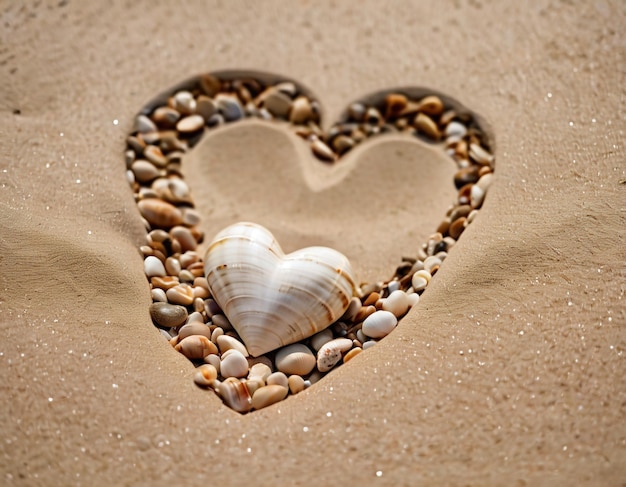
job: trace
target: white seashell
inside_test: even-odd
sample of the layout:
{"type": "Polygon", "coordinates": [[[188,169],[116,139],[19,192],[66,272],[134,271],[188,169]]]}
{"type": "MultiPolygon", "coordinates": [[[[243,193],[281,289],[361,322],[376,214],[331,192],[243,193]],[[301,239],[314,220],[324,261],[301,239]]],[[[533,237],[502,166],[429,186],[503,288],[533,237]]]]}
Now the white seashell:
{"type": "Polygon", "coordinates": [[[342,358],[342,353],[348,351],[353,345],[352,340],[345,338],[337,338],[323,345],[318,352],[317,357],[317,367],[320,372],[326,372],[333,368],[342,358]]]}
{"type": "Polygon", "coordinates": [[[248,373],[249,368],[247,360],[242,353],[234,349],[230,349],[228,355],[222,355],[222,359],[220,365],[220,372],[222,376],[226,378],[231,377],[239,377],[237,378],[245,377],[248,373]]]}
{"type": "Polygon", "coordinates": [[[326,328],[343,314],[351,301],[355,288],[351,267],[347,258],[335,250],[324,247],[310,247],[285,255],[271,233],[261,226],[251,223],[237,223],[220,232],[209,245],[205,259],[205,272],[211,293],[245,344],[251,355],[255,357],[278,348],[304,339],[326,328]]]}
{"type": "Polygon", "coordinates": [[[216,390],[226,405],[238,412],[245,413],[249,411],[252,407],[252,399],[246,384],[238,379],[234,378],[228,378],[217,386],[216,390]]]}
{"type": "Polygon", "coordinates": [[[245,346],[239,341],[231,336],[222,334],[223,335],[217,336],[216,341],[221,353],[223,354],[228,350],[233,349],[239,351],[244,357],[248,357],[249,354],[245,346]]]}
{"type": "Polygon", "coordinates": [[[389,311],[379,310],[366,318],[362,326],[363,335],[373,338],[382,338],[389,334],[397,325],[397,319],[395,315],[389,311]]]}
{"type": "Polygon", "coordinates": [[[409,306],[409,302],[407,294],[401,290],[396,290],[391,293],[388,297],[382,300],[382,309],[391,312],[398,318],[405,314],[408,310],[409,306]]]}
{"type": "Polygon", "coordinates": [[[279,385],[269,385],[264,387],[257,389],[252,396],[252,407],[258,410],[285,399],[289,391],[289,388],[279,385]]]}
{"type": "Polygon", "coordinates": [[[293,344],[280,349],[276,354],[275,362],[278,370],[289,375],[307,375],[312,371],[316,364],[316,358],[308,347],[302,344],[293,344]]]}

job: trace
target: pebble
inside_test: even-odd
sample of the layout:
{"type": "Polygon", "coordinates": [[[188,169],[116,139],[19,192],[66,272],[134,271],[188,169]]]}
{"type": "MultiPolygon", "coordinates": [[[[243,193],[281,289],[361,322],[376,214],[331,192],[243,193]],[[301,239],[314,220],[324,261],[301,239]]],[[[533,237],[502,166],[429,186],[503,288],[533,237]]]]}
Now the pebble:
{"type": "Polygon", "coordinates": [[[246,376],[249,370],[248,363],[244,355],[236,349],[230,349],[228,354],[222,354],[220,366],[220,373],[224,378],[233,377],[241,378],[246,376]]]}
{"type": "Polygon", "coordinates": [[[313,119],[313,110],[310,102],[308,98],[304,96],[298,96],[292,103],[291,110],[289,115],[289,119],[290,123],[295,124],[303,124],[312,119],[313,119]]]}
{"type": "Polygon", "coordinates": [[[272,370],[267,364],[263,363],[256,363],[251,366],[249,372],[248,377],[249,379],[254,378],[259,378],[265,382],[266,382],[268,377],[272,374],[272,370]]]}
{"type": "Polygon", "coordinates": [[[426,96],[419,102],[418,107],[419,111],[429,115],[438,115],[442,113],[444,109],[443,103],[441,99],[437,96],[426,96]]]}
{"type": "Polygon", "coordinates": [[[456,240],[459,238],[465,227],[466,217],[460,217],[452,222],[448,231],[449,235],[456,240]]]}
{"type": "MultiPolygon", "coordinates": [[[[326,343],[333,339],[333,334],[330,329],[326,329],[312,336],[310,340],[311,346],[316,352],[326,343]]],[[[360,300],[359,302],[359,309],[360,307],[360,300]]],[[[358,302],[358,298],[357,299],[358,302]]]]}
{"type": "Polygon", "coordinates": [[[152,115],[153,120],[162,127],[166,127],[167,128],[175,126],[176,122],[180,119],[180,113],[174,109],[165,105],[160,107],[156,108],[152,115]]]}
{"type": "Polygon", "coordinates": [[[223,334],[216,337],[216,342],[222,354],[229,350],[236,350],[245,357],[249,357],[249,352],[243,343],[236,339],[228,335],[223,334]]]}
{"type": "Polygon", "coordinates": [[[145,115],[138,115],[135,119],[133,128],[133,132],[144,133],[154,132],[158,130],[154,122],[150,118],[145,115]]]}
{"type": "Polygon", "coordinates": [[[221,114],[226,122],[230,122],[238,120],[244,117],[244,109],[238,99],[232,96],[224,94],[218,94],[215,98],[215,102],[220,114],[221,114]]]}
{"type": "Polygon", "coordinates": [[[210,327],[203,323],[195,321],[186,324],[181,327],[178,333],[179,340],[183,340],[185,338],[189,336],[197,335],[201,335],[211,339],[211,331],[210,327]]]}
{"type": "Polygon", "coordinates": [[[382,300],[382,310],[388,311],[394,314],[398,318],[404,315],[408,311],[409,307],[409,301],[407,295],[404,291],[400,290],[396,290],[391,293],[388,297],[382,300]]]}
{"type": "Polygon", "coordinates": [[[151,297],[154,303],[155,302],[167,302],[167,298],[164,290],[156,288],[151,290],[151,297]]]}
{"type": "Polygon", "coordinates": [[[197,246],[197,242],[189,228],[182,226],[174,226],[170,231],[170,235],[176,239],[180,243],[182,252],[183,251],[195,250],[197,246]]]}
{"type": "Polygon", "coordinates": [[[147,256],[144,261],[144,272],[148,277],[163,276],[167,276],[164,264],[161,260],[154,256],[147,256]]]}
{"type": "Polygon", "coordinates": [[[185,307],[162,302],[157,302],[150,305],[149,310],[152,319],[155,324],[163,328],[171,328],[183,325],[187,319],[188,313],[185,307]]]}
{"type": "Polygon", "coordinates": [[[305,381],[301,376],[297,375],[291,375],[288,379],[288,383],[289,391],[293,394],[297,394],[305,389],[305,381]]]}
{"type": "Polygon", "coordinates": [[[256,390],[252,398],[252,408],[258,410],[283,400],[287,395],[290,390],[286,387],[279,385],[269,385],[256,390]]]}
{"type": "Polygon", "coordinates": [[[317,369],[321,372],[326,372],[330,370],[341,360],[343,352],[348,351],[353,345],[352,340],[345,338],[336,338],[324,344],[317,353],[317,369]]]}
{"type": "Polygon", "coordinates": [[[138,207],[141,214],[151,225],[163,228],[170,228],[174,226],[182,224],[182,214],[180,210],[171,204],[161,200],[160,199],[149,199],[145,199],[138,202],[138,207]]]}
{"type": "Polygon", "coordinates": [[[135,180],[140,183],[147,183],[153,180],[162,175],[161,171],[153,164],[146,160],[142,159],[138,159],[133,162],[131,166],[131,170],[134,175],[135,180]]]}
{"type": "Polygon", "coordinates": [[[345,354],[343,358],[343,363],[345,364],[346,363],[357,355],[363,351],[363,349],[358,347],[354,347],[356,348],[353,348],[345,354]]]}
{"type": "Polygon", "coordinates": [[[187,284],[182,283],[171,288],[166,291],[166,295],[170,303],[180,305],[187,306],[192,304],[194,299],[193,289],[187,284]]]}
{"type": "Polygon", "coordinates": [[[266,378],[266,385],[280,385],[288,389],[288,377],[282,372],[278,371],[271,374],[266,378]]]}
{"type": "Polygon", "coordinates": [[[441,134],[437,125],[429,116],[421,112],[416,115],[413,123],[417,129],[421,132],[425,134],[434,140],[438,140],[441,138],[441,134]]]}
{"type": "Polygon", "coordinates": [[[190,115],[178,121],[176,125],[176,129],[181,133],[188,134],[196,132],[200,130],[204,127],[205,122],[204,118],[200,115],[190,115]]]}
{"type": "Polygon", "coordinates": [[[205,122],[207,122],[217,113],[218,109],[214,101],[209,97],[202,95],[200,95],[197,100],[196,113],[202,117],[205,122]]]}
{"type": "Polygon", "coordinates": [[[332,162],[336,160],[336,155],[322,140],[315,138],[311,143],[311,149],[314,154],[319,158],[325,161],[332,162]]]}
{"type": "Polygon", "coordinates": [[[173,108],[179,112],[184,115],[188,115],[194,113],[196,109],[196,101],[192,93],[185,91],[179,91],[172,98],[173,108]]]}
{"type": "Polygon", "coordinates": [[[291,108],[292,102],[290,97],[277,89],[271,89],[271,91],[268,95],[264,97],[264,106],[273,116],[281,118],[286,118],[291,108]]]}
{"type": "Polygon", "coordinates": [[[382,338],[389,334],[397,326],[397,319],[395,315],[389,311],[379,310],[366,318],[362,327],[363,334],[371,338],[382,338]]]}
{"type": "Polygon", "coordinates": [[[316,358],[309,348],[302,344],[296,343],[279,349],[276,354],[275,363],[278,370],[288,375],[299,375],[303,376],[308,374],[316,367],[316,358]]]}

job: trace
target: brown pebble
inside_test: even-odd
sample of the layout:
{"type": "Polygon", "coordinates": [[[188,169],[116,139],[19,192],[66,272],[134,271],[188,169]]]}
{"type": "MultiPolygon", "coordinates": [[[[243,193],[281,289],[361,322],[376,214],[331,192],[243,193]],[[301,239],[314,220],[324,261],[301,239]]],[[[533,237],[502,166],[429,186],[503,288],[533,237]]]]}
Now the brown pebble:
{"type": "Polygon", "coordinates": [[[148,145],[144,150],[144,157],[152,163],[158,168],[165,168],[168,162],[166,158],[159,147],[152,145],[148,145]]]}
{"type": "Polygon", "coordinates": [[[217,107],[214,101],[210,98],[201,94],[197,99],[196,112],[199,115],[203,118],[206,123],[211,117],[217,113],[217,107]]]}
{"type": "Polygon", "coordinates": [[[188,323],[181,327],[178,333],[179,341],[189,336],[198,335],[204,336],[210,339],[211,337],[211,331],[210,327],[203,323],[196,321],[188,323]]]}
{"type": "Polygon", "coordinates": [[[270,113],[276,117],[282,118],[286,118],[292,105],[292,100],[288,95],[274,88],[269,88],[267,95],[264,96],[263,105],[270,113]]]}
{"type": "Polygon", "coordinates": [[[173,237],[180,243],[182,251],[195,250],[197,247],[197,243],[191,232],[188,227],[180,226],[174,226],[170,231],[171,236],[173,237]]]}
{"type": "Polygon", "coordinates": [[[210,74],[205,74],[200,77],[199,84],[201,89],[204,93],[210,97],[214,97],[221,89],[221,81],[216,77],[210,74]]]}
{"type": "Polygon", "coordinates": [[[187,306],[192,304],[194,299],[193,289],[188,285],[182,283],[178,285],[171,288],[166,291],[166,295],[170,303],[182,305],[187,306]]]}
{"type": "Polygon", "coordinates": [[[423,98],[419,103],[419,111],[428,115],[438,115],[442,113],[444,108],[442,100],[437,96],[431,95],[423,98]]]}
{"type": "Polygon", "coordinates": [[[346,363],[357,355],[363,351],[362,348],[353,348],[343,356],[343,363],[345,364],[346,363]]]}
{"type": "Polygon", "coordinates": [[[178,277],[172,276],[166,276],[162,277],[157,276],[150,278],[150,282],[153,287],[165,290],[172,288],[180,284],[178,277]]]}
{"type": "Polygon", "coordinates": [[[308,121],[314,118],[313,110],[310,102],[308,98],[304,96],[299,96],[293,101],[291,109],[289,115],[289,121],[293,124],[304,124],[308,121]]]}
{"type": "Polygon", "coordinates": [[[406,107],[408,101],[406,96],[401,94],[393,93],[386,96],[385,101],[385,118],[397,117],[406,107]]]}
{"type": "Polygon", "coordinates": [[[461,217],[452,222],[450,226],[449,231],[449,235],[456,240],[460,236],[464,229],[464,226],[466,219],[465,217],[461,217]]]}
{"type": "Polygon", "coordinates": [[[341,155],[347,152],[355,146],[355,141],[351,138],[346,135],[339,135],[333,139],[332,144],[333,149],[339,154],[341,155]]]}
{"type": "Polygon", "coordinates": [[[375,305],[375,304],[381,297],[381,295],[377,292],[373,292],[368,295],[368,297],[363,302],[363,306],[366,307],[366,306],[375,305]]]}
{"type": "Polygon", "coordinates": [[[140,201],[139,201],[137,205],[141,214],[151,225],[162,228],[170,228],[174,226],[182,224],[182,213],[178,208],[167,202],[157,199],[145,199],[140,201]]]}
{"type": "Polygon", "coordinates": [[[183,324],[187,320],[188,314],[187,310],[182,306],[174,305],[162,302],[159,302],[150,304],[149,311],[152,319],[155,324],[163,328],[168,328],[177,327],[183,324]]]}
{"type": "Polygon", "coordinates": [[[314,154],[319,158],[325,161],[332,162],[336,160],[336,155],[325,143],[318,139],[315,139],[311,144],[311,149],[314,154]]]}
{"type": "Polygon", "coordinates": [[[468,167],[458,170],[454,177],[454,182],[457,189],[459,189],[465,185],[469,183],[475,183],[479,180],[478,168],[475,166],[468,167]]]}
{"type": "Polygon", "coordinates": [[[413,123],[418,130],[434,140],[439,140],[441,136],[441,132],[439,130],[436,123],[427,115],[420,112],[415,118],[413,123]]]}

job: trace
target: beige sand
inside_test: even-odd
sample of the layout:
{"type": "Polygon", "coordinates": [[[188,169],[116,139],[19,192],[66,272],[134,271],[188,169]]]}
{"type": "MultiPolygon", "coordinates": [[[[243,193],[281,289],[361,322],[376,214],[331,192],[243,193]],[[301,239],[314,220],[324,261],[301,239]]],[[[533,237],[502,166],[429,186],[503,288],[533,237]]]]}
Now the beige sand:
{"type": "MultiPolygon", "coordinates": [[[[201,2],[153,6],[153,2],[42,2],[36,6],[3,4],[1,15],[0,72],[0,323],[1,404],[0,483],[8,485],[471,485],[619,485],[626,476],[625,283],[625,215],[624,84],[626,11],[621,2],[498,2],[496,6],[454,0],[439,2],[201,2]],[[191,363],[173,351],[152,325],[148,313],[149,295],[137,247],[142,239],[142,226],[124,176],[122,149],[135,112],[157,93],[198,72],[228,68],[250,68],[286,74],[309,86],[325,105],[328,123],[354,98],[391,86],[423,85],[448,94],[485,117],[496,143],[497,177],[481,214],[460,241],[420,303],[389,338],[304,393],[274,407],[243,417],[228,409],[212,394],[193,386],[191,363]]],[[[310,156],[286,130],[251,124],[212,135],[187,161],[195,192],[221,184],[201,197],[201,208],[216,212],[205,224],[215,230],[228,215],[253,211],[242,196],[253,192],[262,204],[254,210],[274,227],[288,250],[319,238],[349,254],[362,279],[386,276],[408,246],[433,230],[449,199],[445,162],[418,143],[394,140],[372,143],[345,162],[357,168],[328,190],[329,200],[315,199],[310,156]],[[260,163],[276,168],[276,178],[263,176],[261,188],[250,175],[260,163]],[[305,191],[308,196],[287,211],[275,206],[305,191]],[[378,177],[378,157],[401,170],[378,177]],[[280,196],[281,181],[293,181],[295,187],[280,196]],[[203,156],[214,158],[209,167],[201,165],[203,156]]]]}

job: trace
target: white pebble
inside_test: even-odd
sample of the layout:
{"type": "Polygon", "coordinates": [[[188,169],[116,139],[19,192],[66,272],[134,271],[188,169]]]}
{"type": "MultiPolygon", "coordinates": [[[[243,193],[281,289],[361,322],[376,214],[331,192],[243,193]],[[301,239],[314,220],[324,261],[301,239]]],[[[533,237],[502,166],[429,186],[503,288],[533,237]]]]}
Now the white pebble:
{"type": "Polygon", "coordinates": [[[160,259],[154,256],[148,256],[144,261],[144,270],[145,274],[149,277],[162,276],[166,276],[166,271],[164,266],[160,259]]]}
{"type": "Polygon", "coordinates": [[[362,330],[365,335],[372,338],[382,338],[389,334],[397,325],[397,319],[395,315],[389,311],[379,310],[366,318],[362,326],[362,330]]]}
{"type": "Polygon", "coordinates": [[[245,377],[248,373],[248,363],[244,355],[237,350],[231,349],[228,354],[223,356],[220,365],[220,373],[224,378],[233,377],[239,377],[237,378],[245,377]]]}

